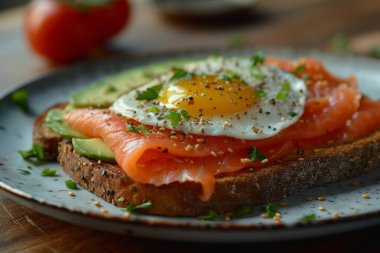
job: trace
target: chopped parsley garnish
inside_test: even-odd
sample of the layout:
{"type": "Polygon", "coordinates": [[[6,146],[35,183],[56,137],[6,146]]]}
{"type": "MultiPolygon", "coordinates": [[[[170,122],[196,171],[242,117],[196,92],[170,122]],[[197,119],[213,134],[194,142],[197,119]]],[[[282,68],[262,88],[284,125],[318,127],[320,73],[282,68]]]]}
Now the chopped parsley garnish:
{"type": "Polygon", "coordinates": [[[55,169],[46,168],[41,171],[41,176],[47,176],[52,177],[56,175],[57,170],[55,169]]]}
{"type": "Polygon", "coordinates": [[[374,57],[379,58],[380,58],[380,45],[377,45],[373,47],[370,54],[374,57]]]}
{"type": "Polygon", "coordinates": [[[142,135],[140,134],[144,133],[145,135],[149,135],[149,130],[143,125],[136,126],[132,123],[131,122],[127,122],[127,128],[128,126],[127,132],[130,132],[138,134],[142,135]]]}
{"type": "Polygon", "coordinates": [[[187,119],[189,116],[187,111],[183,109],[181,109],[177,111],[169,111],[165,116],[166,119],[169,119],[170,122],[173,127],[177,126],[179,123],[181,119],[187,119]]]}
{"type": "Polygon", "coordinates": [[[218,213],[214,211],[210,211],[209,213],[205,215],[199,216],[198,217],[199,220],[208,221],[215,221],[218,215],[218,213]]]}
{"type": "Polygon", "coordinates": [[[113,86],[109,86],[106,91],[106,93],[112,93],[117,91],[117,89],[113,86]]]}
{"type": "Polygon", "coordinates": [[[262,153],[254,146],[252,147],[251,147],[247,149],[247,153],[249,157],[251,162],[260,161],[264,160],[265,158],[266,160],[266,156],[262,153]]]}
{"type": "Polygon", "coordinates": [[[152,207],[152,202],[150,201],[143,203],[139,205],[133,205],[131,204],[127,206],[128,207],[122,209],[122,211],[127,212],[134,212],[135,210],[142,209],[147,209],[152,207]]]}
{"type": "Polygon", "coordinates": [[[292,118],[297,116],[299,114],[294,112],[289,112],[289,116],[293,117],[292,118]]]}
{"type": "Polygon", "coordinates": [[[310,222],[315,221],[316,219],[316,215],[313,213],[306,215],[301,218],[301,221],[310,222]]]}
{"type": "Polygon", "coordinates": [[[303,79],[306,81],[310,79],[310,75],[306,73],[304,74],[303,75],[303,79]]]}
{"type": "Polygon", "coordinates": [[[266,97],[266,92],[263,90],[256,90],[256,92],[255,90],[256,94],[259,98],[263,98],[266,97]]]}
{"type": "Polygon", "coordinates": [[[225,70],[219,78],[221,80],[229,81],[236,80],[240,80],[240,77],[236,71],[234,70],[228,69],[230,70],[225,70]]]}
{"type": "Polygon", "coordinates": [[[32,158],[37,158],[38,161],[40,161],[44,160],[45,156],[44,147],[41,145],[37,144],[33,144],[32,148],[30,150],[26,151],[19,150],[18,153],[24,158],[22,159],[28,160],[32,158]]]}
{"type": "Polygon", "coordinates": [[[228,47],[234,49],[240,49],[244,47],[246,43],[244,37],[240,34],[234,34],[234,35],[230,37],[228,43],[228,47]]]}
{"type": "Polygon", "coordinates": [[[260,52],[257,53],[253,56],[251,58],[252,66],[258,66],[263,64],[265,60],[265,59],[262,53],[260,52]]]}
{"type": "Polygon", "coordinates": [[[285,100],[288,96],[288,94],[291,88],[291,84],[289,82],[285,82],[284,84],[283,82],[281,89],[278,93],[276,97],[279,100],[285,100]]]}
{"type": "Polygon", "coordinates": [[[77,190],[79,189],[77,185],[74,181],[70,180],[65,180],[65,184],[68,189],[77,190]]]}
{"type": "Polygon", "coordinates": [[[193,74],[190,73],[185,70],[180,68],[176,68],[175,71],[175,72],[171,78],[170,78],[169,82],[174,82],[180,80],[187,79],[193,77],[193,74]]]}
{"type": "Polygon", "coordinates": [[[32,173],[31,172],[27,170],[23,169],[19,168],[21,169],[17,169],[20,173],[24,175],[28,175],[32,173]]]}
{"type": "Polygon", "coordinates": [[[348,39],[346,35],[341,33],[338,33],[333,36],[330,43],[331,46],[334,51],[342,53],[347,53],[349,50],[349,43],[348,39]]]}
{"type": "Polygon", "coordinates": [[[160,110],[157,106],[153,106],[146,109],[147,112],[151,112],[157,114],[160,110]]]}
{"type": "Polygon", "coordinates": [[[260,67],[254,66],[251,68],[251,72],[253,76],[257,79],[261,81],[262,80],[264,80],[265,76],[265,75],[260,67]]]}
{"type": "Polygon", "coordinates": [[[13,103],[19,107],[25,112],[26,112],[29,110],[28,101],[28,94],[26,90],[18,90],[14,92],[13,91],[11,98],[13,103]]]}
{"type": "Polygon", "coordinates": [[[246,206],[248,207],[243,207],[237,210],[233,211],[232,215],[233,217],[242,218],[252,213],[254,208],[246,206]]]}
{"type": "Polygon", "coordinates": [[[264,208],[265,213],[269,215],[268,216],[269,218],[273,218],[277,212],[277,210],[276,205],[272,203],[268,203],[264,208]]]}
{"type": "Polygon", "coordinates": [[[295,68],[295,72],[298,73],[302,73],[305,69],[306,68],[305,64],[302,64],[300,65],[295,68]]]}
{"type": "Polygon", "coordinates": [[[163,86],[163,83],[161,83],[154,86],[148,88],[139,94],[136,99],[139,100],[144,100],[149,101],[153,100],[157,98],[163,86]]]}

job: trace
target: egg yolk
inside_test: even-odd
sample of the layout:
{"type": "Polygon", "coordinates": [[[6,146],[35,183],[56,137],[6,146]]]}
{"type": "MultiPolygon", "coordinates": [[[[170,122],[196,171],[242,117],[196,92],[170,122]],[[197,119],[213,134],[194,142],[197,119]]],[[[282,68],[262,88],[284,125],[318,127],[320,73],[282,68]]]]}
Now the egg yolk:
{"type": "Polygon", "coordinates": [[[208,117],[218,115],[229,115],[241,112],[245,112],[257,102],[257,96],[253,89],[240,81],[241,80],[235,80],[228,81],[220,79],[217,75],[209,75],[207,76],[194,76],[191,78],[174,82],[164,87],[161,91],[158,101],[169,109],[182,109],[187,110],[188,114],[193,118],[202,117],[208,117]]]}

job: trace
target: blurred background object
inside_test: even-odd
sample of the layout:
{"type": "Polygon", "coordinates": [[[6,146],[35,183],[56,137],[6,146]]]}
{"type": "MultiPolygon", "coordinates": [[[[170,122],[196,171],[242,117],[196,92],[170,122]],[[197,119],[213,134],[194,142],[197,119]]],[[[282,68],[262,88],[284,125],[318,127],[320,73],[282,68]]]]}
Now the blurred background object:
{"type": "Polygon", "coordinates": [[[0,3],[0,11],[4,9],[10,8],[13,7],[24,4],[30,1],[28,0],[1,0],[0,3]]]}

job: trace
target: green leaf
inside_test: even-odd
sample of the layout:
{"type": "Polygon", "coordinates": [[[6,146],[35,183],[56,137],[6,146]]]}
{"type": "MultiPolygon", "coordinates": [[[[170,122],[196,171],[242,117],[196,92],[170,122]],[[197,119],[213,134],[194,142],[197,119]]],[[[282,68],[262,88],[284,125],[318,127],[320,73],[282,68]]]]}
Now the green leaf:
{"type": "Polygon", "coordinates": [[[25,160],[29,160],[32,158],[38,158],[36,159],[40,161],[44,160],[45,156],[44,147],[41,145],[37,144],[33,144],[32,148],[29,150],[25,151],[19,150],[18,152],[25,160]]]}
{"type": "Polygon", "coordinates": [[[291,84],[288,81],[283,84],[282,85],[281,89],[278,93],[276,97],[279,100],[285,100],[288,96],[289,92],[291,88],[291,84]]]}
{"type": "Polygon", "coordinates": [[[251,147],[247,149],[247,153],[249,157],[251,162],[260,161],[264,160],[265,158],[266,160],[266,156],[262,153],[254,146],[252,147],[251,147]]]}
{"type": "Polygon", "coordinates": [[[251,73],[256,79],[260,80],[264,80],[265,76],[265,75],[260,67],[254,66],[251,69],[251,73]]]}
{"type": "Polygon", "coordinates": [[[122,209],[122,211],[129,212],[134,212],[135,210],[142,209],[147,209],[152,207],[152,202],[150,201],[143,203],[139,205],[133,205],[131,204],[127,206],[128,207],[122,209]]]}
{"type": "Polygon", "coordinates": [[[296,73],[302,73],[305,69],[306,68],[305,64],[300,64],[302,65],[297,66],[295,70],[296,73]]]}
{"type": "Polygon", "coordinates": [[[70,180],[65,180],[65,184],[68,189],[77,190],[79,189],[77,185],[74,181],[70,180]]]}
{"type": "Polygon", "coordinates": [[[243,35],[239,34],[235,34],[231,36],[228,41],[228,47],[232,49],[240,49],[244,47],[246,43],[244,38],[243,35]]]}
{"type": "Polygon", "coordinates": [[[248,207],[243,207],[237,210],[235,210],[232,214],[233,217],[242,218],[252,213],[254,208],[246,206],[248,207]]]}
{"type": "Polygon", "coordinates": [[[266,96],[266,92],[263,90],[257,90],[255,91],[257,96],[260,98],[265,98],[266,96]]]}
{"type": "Polygon", "coordinates": [[[149,135],[150,134],[148,129],[143,125],[136,126],[131,122],[127,122],[127,128],[128,126],[127,132],[130,132],[142,135],[141,132],[145,134],[145,135],[149,135]]]}
{"type": "Polygon", "coordinates": [[[47,176],[52,177],[56,175],[57,170],[56,169],[52,169],[46,168],[41,171],[41,176],[47,176]]]}
{"type": "Polygon", "coordinates": [[[176,68],[175,71],[175,72],[171,78],[170,78],[169,82],[173,82],[181,80],[186,79],[193,77],[193,74],[190,73],[185,70],[180,68],[176,68]]]}
{"type": "Polygon", "coordinates": [[[277,210],[276,205],[272,203],[268,203],[264,208],[264,210],[268,215],[268,217],[273,218],[277,212],[277,210]]]}
{"type": "Polygon", "coordinates": [[[316,219],[316,215],[313,213],[305,215],[301,218],[301,221],[310,222],[315,221],[316,219]]]}
{"type": "Polygon", "coordinates": [[[19,168],[21,169],[17,169],[20,173],[24,175],[28,175],[32,173],[31,172],[27,170],[23,169],[19,168]]]}
{"type": "Polygon", "coordinates": [[[160,109],[156,106],[152,106],[154,107],[150,107],[146,109],[147,112],[151,112],[155,114],[159,113],[160,109]]]}
{"type": "Polygon", "coordinates": [[[177,111],[169,111],[165,116],[166,119],[169,119],[170,122],[173,127],[177,126],[179,123],[181,119],[188,119],[189,116],[187,111],[183,109],[181,109],[177,111]]]}
{"type": "Polygon", "coordinates": [[[106,91],[106,93],[112,93],[117,91],[117,89],[113,86],[112,85],[108,87],[106,91]]]}
{"type": "Polygon", "coordinates": [[[13,92],[11,96],[12,102],[17,106],[23,110],[24,112],[28,112],[29,111],[28,100],[28,94],[26,90],[18,90],[14,92],[13,92]]]}
{"type": "Polygon", "coordinates": [[[373,47],[370,53],[371,55],[372,56],[378,58],[380,58],[380,45],[377,45],[373,47]]]}
{"type": "Polygon", "coordinates": [[[265,58],[263,54],[260,52],[257,53],[253,56],[251,58],[252,66],[257,66],[261,65],[265,62],[265,58]]]}
{"type": "Polygon", "coordinates": [[[153,100],[157,98],[163,86],[163,83],[160,83],[160,84],[147,88],[147,89],[139,94],[136,99],[139,100],[144,100],[149,101],[153,100]]]}
{"type": "Polygon", "coordinates": [[[343,53],[347,53],[349,50],[349,43],[348,38],[345,34],[339,33],[333,36],[330,42],[330,45],[333,50],[337,52],[343,53]]]}
{"type": "Polygon", "coordinates": [[[199,220],[210,221],[215,221],[218,215],[218,213],[214,211],[210,211],[209,213],[205,215],[199,216],[198,217],[199,220]]]}
{"type": "Polygon", "coordinates": [[[299,114],[294,112],[289,112],[289,116],[293,117],[292,118],[297,116],[299,114]]]}

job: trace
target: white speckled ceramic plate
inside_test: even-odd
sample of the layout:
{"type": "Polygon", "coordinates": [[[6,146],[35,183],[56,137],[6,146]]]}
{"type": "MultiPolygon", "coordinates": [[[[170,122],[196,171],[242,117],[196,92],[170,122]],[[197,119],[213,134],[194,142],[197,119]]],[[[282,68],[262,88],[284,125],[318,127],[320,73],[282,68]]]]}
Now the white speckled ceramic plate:
{"type": "MultiPolygon", "coordinates": [[[[18,168],[27,168],[29,164],[22,160],[17,151],[21,149],[25,150],[31,147],[34,116],[25,114],[11,104],[9,92],[1,97],[0,105],[0,186],[2,193],[20,203],[39,212],[70,222],[112,232],[125,233],[154,238],[184,241],[231,242],[246,242],[280,240],[300,238],[331,234],[380,224],[380,169],[355,179],[313,188],[285,199],[289,206],[278,208],[282,215],[283,225],[276,225],[273,220],[260,218],[260,207],[256,207],[253,216],[227,221],[206,222],[191,218],[171,218],[138,214],[134,214],[127,219],[120,209],[100,199],[83,189],[76,191],[76,197],[69,197],[64,181],[68,178],[57,164],[31,165],[30,174],[25,176],[19,172],[18,168]],[[46,167],[59,169],[56,177],[42,177],[39,172],[46,167]],[[314,212],[318,216],[315,222],[306,224],[299,221],[301,217],[314,212]],[[325,195],[327,200],[321,202],[317,200],[306,201],[307,196],[316,196],[325,195]],[[362,199],[362,193],[370,193],[370,199],[362,199]],[[340,211],[340,218],[333,218],[333,212],[340,211]],[[92,203],[97,199],[103,207],[97,207],[92,203]],[[320,205],[326,207],[327,211],[318,211],[320,205]],[[360,184],[356,187],[351,186],[353,180],[360,184]],[[109,210],[107,214],[100,212],[103,208],[109,210]]],[[[185,56],[177,54],[173,55],[127,58],[121,57],[78,65],[49,76],[28,83],[22,86],[29,92],[31,109],[36,115],[49,106],[67,100],[70,92],[99,78],[133,66],[140,65],[173,57],[185,56]]],[[[356,75],[362,90],[372,98],[380,98],[380,61],[350,56],[336,56],[310,51],[276,50],[263,50],[265,54],[288,58],[310,56],[320,59],[334,73],[339,76],[356,75]]],[[[252,50],[225,53],[228,55],[252,55],[252,50]]],[[[203,53],[190,53],[184,55],[209,55],[208,51],[203,53]]]]}

